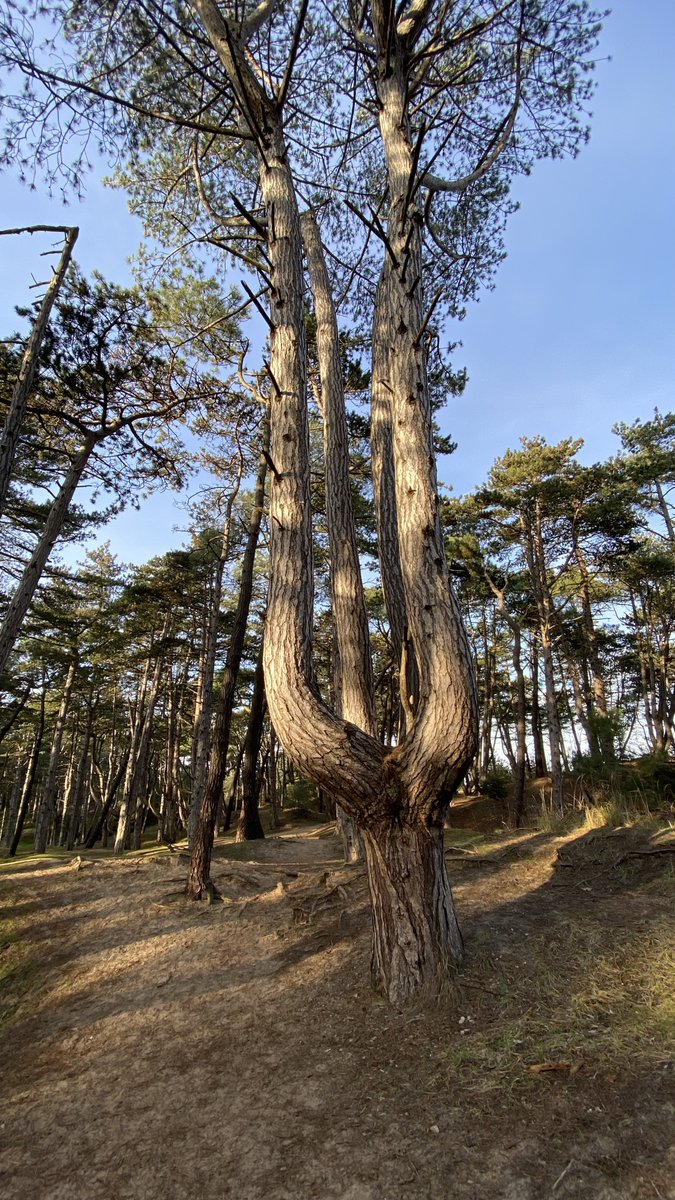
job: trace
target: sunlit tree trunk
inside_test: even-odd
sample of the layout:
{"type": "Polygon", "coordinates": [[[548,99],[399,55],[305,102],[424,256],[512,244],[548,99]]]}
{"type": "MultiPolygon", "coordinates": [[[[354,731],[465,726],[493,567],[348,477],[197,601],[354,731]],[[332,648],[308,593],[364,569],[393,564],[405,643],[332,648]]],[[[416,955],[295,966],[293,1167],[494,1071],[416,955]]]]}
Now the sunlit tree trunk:
{"type": "Polygon", "coordinates": [[[54,501],[51,506],[38,542],[25,568],[8,605],[0,632],[0,673],[4,669],[52,550],[63,528],[73,496],[98,439],[93,435],[89,435],[71,462],[54,501]]]}
{"type": "MultiPolygon", "coordinates": [[[[329,574],[335,638],[333,670],[336,714],[375,737],[374,687],[368,625],[351,497],[348,435],[337,319],[319,231],[314,214],[302,213],[301,225],[317,324],[316,335],[320,382],[320,399],[323,421],[328,533],[331,549],[329,574]]],[[[339,804],[336,821],[342,837],[345,862],[357,862],[362,855],[357,826],[339,804]]]]}
{"type": "MultiPolygon", "coordinates": [[[[452,791],[473,755],[476,738],[476,701],[470,650],[448,581],[437,495],[420,287],[410,284],[421,271],[420,233],[406,207],[413,162],[406,116],[407,87],[402,69],[380,82],[381,128],[388,168],[390,238],[400,274],[410,251],[409,278],[397,278],[382,297],[389,326],[391,409],[399,551],[411,645],[420,682],[414,723],[401,744],[388,753],[368,732],[334,715],[320,699],[312,668],[313,577],[303,269],[300,223],[280,112],[261,87],[216,5],[207,0],[194,1],[218,53],[244,117],[257,135],[261,194],[267,215],[271,338],[271,422],[270,579],[264,659],[268,704],[277,735],[302,772],[333,795],[358,823],[363,835],[373,907],[373,972],[376,983],[396,1005],[407,1001],[423,987],[435,984],[450,960],[462,958],[462,944],[442,854],[444,795],[452,791]]],[[[381,16],[373,12],[382,54],[385,38],[381,16]]]]}

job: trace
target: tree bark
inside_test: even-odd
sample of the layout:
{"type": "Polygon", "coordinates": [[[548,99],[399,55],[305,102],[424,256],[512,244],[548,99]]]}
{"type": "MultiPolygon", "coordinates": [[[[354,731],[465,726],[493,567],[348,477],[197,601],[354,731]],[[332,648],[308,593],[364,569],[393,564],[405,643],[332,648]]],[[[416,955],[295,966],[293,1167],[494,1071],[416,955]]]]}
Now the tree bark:
{"type": "Polygon", "coordinates": [[[95,435],[88,435],[73,460],[62,482],[58,493],[49,511],[43,531],[9,603],[0,632],[0,673],[4,670],[49,557],[63,527],[73,496],[98,439],[95,435]]]}
{"type": "Polygon", "coordinates": [[[99,813],[95,815],[90,828],[84,839],[84,848],[92,849],[101,836],[103,826],[115,802],[117,793],[126,773],[131,748],[130,744],[123,754],[116,770],[110,774],[105,796],[99,813]]]}
{"type": "MultiPolygon", "coordinates": [[[[62,285],[69,266],[79,231],[78,227],[60,228],[65,235],[65,243],[56,269],[45,294],[23,355],[17,379],[13,391],[0,444],[0,515],[4,512],[11,476],[11,472],[33,382],[38,363],[40,351],[52,309],[62,285]]],[[[20,232],[37,232],[27,229],[20,232]]]]}
{"type": "MultiPolygon", "coordinates": [[[[154,712],[160,687],[163,662],[163,655],[158,652],[148,695],[139,698],[140,711],[137,715],[137,725],[131,747],[127,782],[120,810],[114,846],[114,854],[122,853],[128,846],[136,813],[136,809],[142,786],[146,777],[154,712]]],[[[169,618],[167,617],[161,635],[162,641],[168,633],[169,618]]]]}
{"type": "Polygon", "coordinates": [[[40,715],[30,759],[24,782],[19,809],[11,843],[8,850],[8,857],[15,857],[20,842],[26,817],[28,812],[37,774],[40,753],[44,736],[45,718],[46,690],[43,685],[40,704],[40,715]]]}
{"type": "Polygon", "coordinates": [[[25,747],[20,745],[16,755],[14,770],[14,781],[5,808],[0,841],[0,855],[8,854],[11,845],[20,807],[24,781],[27,775],[29,763],[24,761],[25,747]]]}
{"type": "MultiPolygon", "coordinates": [[[[320,395],[323,420],[326,504],[330,551],[330,588],[335,637],[333,670],[336,713],[374,737],[376,733],[373,677],[368,623],[351,498],[348,434],[337,319],[319,231],[314,214],[307,212],[300,218],[317,325],[317,348],[321,389],[320,395]]],[[[362,858],[358,829],[345,811],[338,805],[337,822],[342,838],[345,862],[358,862],[362,858]]]]}
{"type": "Polygon", "coordinates": [[[192,847],[197,828],[206,785],[211,739],[211,730],[213,707],[213,687],[224,571],[230,552],[232,509],[241,484],[241,470],[235,486],[228,496],[220,552],[214,567],[213,584],[204,617],[204,638],[199,667],[198,690],[195,705],[193,747],[192,787],[190,817],[188,827],[188,844],[192,847]]]}
{"type": "Polygon", "coordinates": [[[232,712],[236,686],[243,649],[253,588],[255,559],[264,504],[267,469],[267,452],[268,429],[266,421],[263,433],[264,450],[260,458],[246,545],[242,562],[239,594],[232,632],[222,679],[220,696],[217,709],[207,781],[191,855],[185,891],[187,896],[193,899],[200,899],[209,882],[211,859],[218,811],[221,800],[227,765],[232,712]]]}
{"type": "Polygon", "coordinates": [[[452,790],[475,752],[476,702],[470,650],[449,584],[439,517],[420,290],[410,282],[422,273],[420,229],[407,198],[414,162],[407,122],[407,80],[400,66],[387,76],[383,62],[389,59],[391,21],[373,6],[373,21],[382,69],[378,71],[378,100],[387,167],[390,206],[388,232],[399,274],[411,273],[393,282],[383,298],[389,341],[392,435],[394,451],[399,553],[410,635],[420,682],[415,720],[404,741],[388,753],[365,731],[333,714],[320,698],[312,667],[313,573],[302,256],[299,216],[279,108],[264,92],[216,5],[209,0],[194,1],[224,66],[242,114],[258,141],[261,192],[267,215],[270,298],[272,403],[270,460],[274,466],[270,506],[270,582],[264,656],[266,686],[271,718],[282,744],[303,773],[334,795],[362,829],[373,896],[374,966],[378,983],[395,1003],[404,1002],[425,985],[435,983],[450,958],[460,958],[461,949],[442,852],[443,792],[452,790]],[[408,943],[411,949],[401,956],[393,947],[408,943]],[[407,861],[411,853],[419,865],[410,872],[407,861]],[[411,920],[410,912],[426,916],[411,920]]]}
{"type": "Polygon", "coordinates": [[[374,924],[377,934],[373,940],[371,966],[374,983],[399,1008],[427,987],[435,989],[449,963],[462,961],[463,942],[456,916],[444,857],[442,823],[427,827],[418,822],[412,824],[387,822],[363,832],[374,924]]]}
{"type": "Polygon", "coordinates": [[[260,817],[258,800],[259,794],[257,766],[260,752],[266,703],[265,696],[263,664],[263,649],[261,644],[256,666],[253,692],[248,725],[244,743],[242,766],[242,807],[235,837],[236,842],[259,839],[265,836],[260,817]]]}
{"type": "Polygon", "coordinates": [[[36,853],[42,853],[46,851],[49,836],[55,814],[56,804],[57,777],[60,761],[63,736],[76,673],[76,663],[74,658],[70,664],[58,713],[53,737],[44,789],[36,820],[34,848],[36,853]]]}

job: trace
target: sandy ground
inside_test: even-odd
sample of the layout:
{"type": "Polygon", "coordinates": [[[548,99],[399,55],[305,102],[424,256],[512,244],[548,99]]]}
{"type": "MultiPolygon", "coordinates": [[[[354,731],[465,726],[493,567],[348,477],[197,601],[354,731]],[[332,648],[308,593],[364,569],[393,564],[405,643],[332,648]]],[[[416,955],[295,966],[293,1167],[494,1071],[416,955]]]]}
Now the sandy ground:
{"type": "MultiPolygon", "coordinates": [[[[371,992],[368,981],[369,925],[365,881],[359,868],[342,868],[336,840],[297,830],[250,847],[251,863],[218,858],[213,875],[224,902],[192,905],[180,896],[185,866],[177,853],[116,861],[32,860],[2,869],[4,916],[10,915],[15,967],[4,984],[0,1097],[0,1195],[6,1200],[230,1200],[537,1200],[541,1197],[586,1200],[672,1200],[675,1196],[675,1075],[672,1046],[626,1045],[613,1068],[602,1054],[538,1073],[531,1071],[537,1048],[508,1032],[503,1007],[512,981],[525,1030],[530,1006],[538,1021],[536,979],[522,990],[530,938],[559,939],[581,918],[605,944],[671,921],[675,890],[639,883],[589,886],[586,864],[561,870],[558,840],[544,837],[527,844],[528,857],[500,850],[463,868],[464,851],[450,852],[456,897],[469,951],[466,965],[439,1002],[399,1014],[371,992]],[[502,1038],[524,1046],[521,1060],[489,1079],[502,1038]],[[496,1049],[494,1061],[477,1053],[487,1038],[496,1049]]],[[[562,973],[555,1021],[578,993],[579,981],[562,973]]]]}

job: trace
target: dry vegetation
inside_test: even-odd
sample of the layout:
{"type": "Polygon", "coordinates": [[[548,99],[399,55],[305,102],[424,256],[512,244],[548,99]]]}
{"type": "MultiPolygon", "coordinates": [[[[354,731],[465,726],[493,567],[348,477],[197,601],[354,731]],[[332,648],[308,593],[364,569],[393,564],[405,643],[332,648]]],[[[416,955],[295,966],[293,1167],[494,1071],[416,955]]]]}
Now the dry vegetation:
{"type": "Polygon", "coordinates": [[[675,1198],[675,833],[667,822],[593,828],[597,818],[571,832],[479,833],[463,827],[450,830],[448,857],[468,946],[467,964],[444,986],[442,999],[397,1014],[367,986],[368,912],[364,873],[340,865],[337,842],[321,828],[298,824],[277,838],[246,846],[220,845],[213,877],[223,899],[195,906],[180,895],[185,866],[176,853],[148,851],[119,862],[97,855],[18,859],[1,867],[3,910],[0,995],[3,1034],[1,1191],[6,1200],[112,1200],[192,1196],[246,1200],[416,1200],[420,1197],[505,1200],[576,1197],[582,1200],[675,1198]]]}

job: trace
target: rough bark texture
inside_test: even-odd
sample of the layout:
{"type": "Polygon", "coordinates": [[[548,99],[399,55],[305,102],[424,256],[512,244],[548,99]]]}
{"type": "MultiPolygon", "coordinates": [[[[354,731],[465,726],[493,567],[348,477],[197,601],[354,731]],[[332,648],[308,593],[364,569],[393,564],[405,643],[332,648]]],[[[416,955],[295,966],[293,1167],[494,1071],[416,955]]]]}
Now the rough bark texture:
{"type": "Polygon", "coordinates": [[[421,295],[421,242],[417,216],[409,204],[413,157],[407,123],[407,81],[390,8],[372,10],[378,62],[377,83],[389,194],[388,234],[395,262],[377,296],[389,370],[389,418],[392,436],[400,566],[409,631],[419,678],[419,694],[414,723],[403,742],[388,754],[368,732],[332,713],[320,698],[312,670],[313,583],[302,244],[296,195],[284,142],[282,113],[263,91],[238,40],[212,0],[194,0],[244,117],[258,145],[261,194],[267,215],[271,340],[271,421],[270,584],[265,642],[265,675],[270,716],[283,746],[301,770],[339,801],[364,832],[373,900],[374,967],[379,985],[396,1004],[436,978],[448,960],[462,954],[442,852],[443,789],[452,790],[472,756],[475,743],[476,705],[471,655],[447,575],[436,488],[421,295]]]}
{"type": "MultiPolygon", "coordinates": [[[[317,325],[317,342],[324,438],[325,482],[330,553],[330,586],[334,632],[334,688],[336,714],[374,737],[376,733],[373,676],[368,624],[351,496],[348,435],[337,319],[319,230],[314,215],[308,212],[302,215],[301,224],[317,325]]],[[[355,822],[338,803],[336,814],[346,862],[358,862],[361,858],[361,841],[355,822]]]]}
{"type": "Polygon", "coordinates": [[[460,962],[463,954],[463,943],[456,916],[444,858],[442,824],[425,827],[417,821],[413,824],[389,822],[364,831],[363,836],[369,879],[374,924],[379,934],[373,939],[372,972],[376,984],[396,1006],[401,1006],[426,987],[435,987],[449,962],[460,962]]]}

